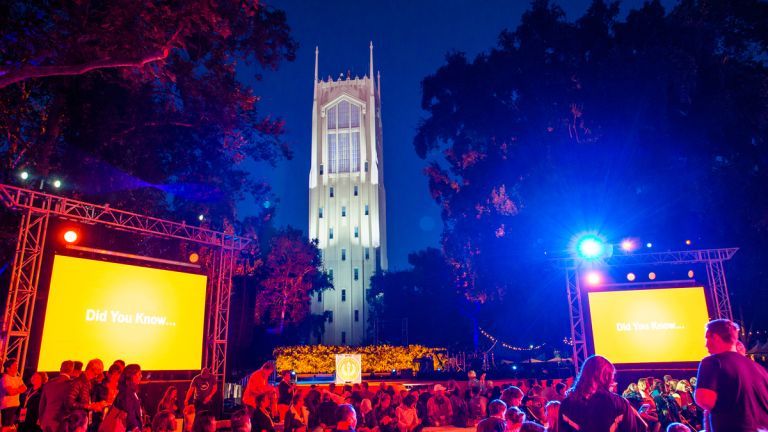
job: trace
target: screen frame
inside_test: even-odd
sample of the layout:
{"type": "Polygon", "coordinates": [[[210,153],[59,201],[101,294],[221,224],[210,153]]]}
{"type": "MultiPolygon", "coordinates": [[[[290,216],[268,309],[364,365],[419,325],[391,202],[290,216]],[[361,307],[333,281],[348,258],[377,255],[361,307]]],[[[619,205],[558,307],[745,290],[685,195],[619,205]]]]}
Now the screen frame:
{"type": "MultiPolygon", "coordinates": [[[[55,258],[59,256],[153,269],[198,275],[206,278],[205,289],[205,297],[202,339],[200,343],[200,368],[194,369],[141,369],[146,372],[171,376],[181,373],[185,375],[192,372],[198,372],[205,364],[207,355],[206,348],[206,341],[210,333],[211,293],[211,277],[201,269],[197,271],[190,271],[189,267],[176,266],[168,264],[164,265],[151,261],[146,261],[139,258],[132,258],[109,256],[92,253],[61,248],[54,248],[50,252],[45,254],[41,268],[41,274],[38,285],[38,291],[34,311],[32,327],[30,331],[28,352],[25,370],[38,371],[42,344],[42,339],[47,311],[55,258]]],[[[73,359],[85,362],[91,359],[73,359]]],[[[101,359],[107,363],[114,359],[101,359]]],[[[56,370],[44,372],[59,372],[56,370]]]]}
{"type": "MultiPolygon", "coordinates": [[[[598,292],[637,291],[647,291],[664,289],[687,288],[694,288],[701,287],[703,291],[709,319],[712,320],[713,303],[710,291],[707,284],[699,282],[694,279],[686,280],[630,283],[616,283],[593,286],[581,285],[581,294],[584,307],[583,311],[584,317],[585,339],[588,355],[596,355],[592,322],[592,310],[589,300],[589,292],[598,292]]],[[[658,370],[686,370],[697,369],[700,360],[695,361],[675,362],[625,363],[612,362],[617,371],[658,370]]],[[[705,337],[702,332],[702,344],[705,337]]]]}

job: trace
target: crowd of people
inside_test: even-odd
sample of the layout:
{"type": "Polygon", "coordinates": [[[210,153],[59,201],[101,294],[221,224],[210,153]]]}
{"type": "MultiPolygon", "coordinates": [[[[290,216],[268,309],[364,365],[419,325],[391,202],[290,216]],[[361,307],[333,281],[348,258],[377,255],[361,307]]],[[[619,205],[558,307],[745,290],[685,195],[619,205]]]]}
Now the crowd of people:
{"type": "Polygon", "coordinates": [[[5,362],[0,383],[0,421],[4,431],[16,429],[20,432],[116,432],[147,431],[170,432],[179,430],[180,424],[185,431],[212,432],[216,430],[216,419],[212,410],[212,399],[217,390],[215,376],[206,368],[192,380],[183,402],[179,398],[178,389],[174,386],[168,387],[158,405],[154,416],[151,420],[141,399],[139,389],[142,377],[141,367],[137,364],[126,364],[121,360],[116,360],[106,371],[101,360],[93,359],[84,366],[82,362],[67,360],[62,362],[58,374],[50,380],[46,372],[36,372],[29,378],[29,386],[25,385],[19,373],[17,359],[11,359],[5,362]]]}
{"type": "MultiPolygon", "coordinates": [[[[562,382],[540,383],[534,380],[501,387],[471,371],[466,382],[404,388],[382,383],[372,388],[367,382],[340,387],[296,386],[291,371],[284,371],[276,388],[269,383],[276,367],[269,361],[251,375],[242,395],[243,407],[232,413],[227,427],[234,432],[338,432],[419,432],[426,428],[437,430],[448,428],[474,429],[478,432],[559,431],[679,432],[705,430],[710,432],[768,430],[768,372],[737,350],[738,326],[729,320],[714,320],[707,325],[706,345],[710,355],[702,360],[697,376],[686,379],[646,377],[630,384],[621,395],[617,393],[614,366],[605,357],[593,356],[586,360],[572,386],[562,382]]],[[[64,360],[57,376],[49,380],[44,372],[32,374],[28,388],[20,376],[16,359],[5,362],[0,388],[0,420],[4,428],[14,427],[23,432],[168,432],[182,430],[186,432],[214,432],[218,427],[211,409],[217,387],[214,375],[205,368],[193,379],[182,401],[175,386],[166,389],[152,419],[147,416],[139,392],[142,375],[140,365],[116,361],[105,372],[102,360],[94,359],[86,364],[64,360]]]]}

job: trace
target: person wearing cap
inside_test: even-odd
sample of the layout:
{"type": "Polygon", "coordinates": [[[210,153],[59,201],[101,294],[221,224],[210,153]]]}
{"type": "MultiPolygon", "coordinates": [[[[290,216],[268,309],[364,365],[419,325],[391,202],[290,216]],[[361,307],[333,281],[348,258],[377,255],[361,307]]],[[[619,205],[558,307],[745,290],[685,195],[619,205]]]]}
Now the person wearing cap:
{"type": "Polygon", "coordinates": [[[444,426],[450,423],[453,414],[450,400],[445,395],[446,388],[440,384],[434,385],[434,394],[432,398],[430,398],[427,404],[430,425],[437,427],[444,426]]]}

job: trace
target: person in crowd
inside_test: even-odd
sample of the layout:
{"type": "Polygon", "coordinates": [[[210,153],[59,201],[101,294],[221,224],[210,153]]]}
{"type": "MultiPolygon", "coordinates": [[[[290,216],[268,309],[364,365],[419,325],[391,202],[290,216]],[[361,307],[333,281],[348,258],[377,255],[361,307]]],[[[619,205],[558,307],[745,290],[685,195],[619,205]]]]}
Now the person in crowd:
{"type": "MultiPolygon", "coordinates": [[[[91,398],[93,402],[102,402],[105,407],[111,406],[117,394],[119,380],[122,370],[119,365],[113,363],[103,378],[95,383],[92,388],[92,396],[91,398]]],[[[104,410],[93,412],[91,418],[91,424],[89,428],[89,432],[97,432],[104,416],[104,410]]]]}
{"type": "Polygon", "coordinates": [[[14,426],[17,420],[17,416],[20,406],[20,395],[27,391],[27,388],[23,381],[18,369],[18,359],[7,359],[3,365],[3,373],[0,382],[0,422],[3,427],[14,426]]]}
{"type": "Polygon", "coordinates": [[[520,388],[516,386],[510,386],[502,392],[501,400],[505,402],[508,407],[521,407],[524,394],[520,388]]]}
{"type": "Polygon", "coordinates": [[[381,432],[396,432],[397,429],[396,416],[395,410],[391,403],[391,397],[388,392],[381,395],[379,398],[378,404],[374,407],[374,414],[375,420],[381,432]]]}
{"type": "Polygon", "coordinates": [[[291,405],[295,390],[295,386],[292,380],[292,374],[290,370],[284,370],[281,375],[281,380],[278,386],[278,397],[277,402],[280,419],[284,419],[286,413],[290,405],[291,405]]]}
{"type": "Polygon", "coordinates": [[[62,362],[59,375],[48,382],[42,389],[39,407],[39,424],[43,432],[58,432],[59,427],[62,419],[66,417],[66,405],[71,383],[71,375],[74,368],[74,363],[69,360],[62,362]]]}
{"type": "Polygon", "coordinates": [[[538,423],[529,421],[525,421],[521,426],[520,428],[520,432],[544,432],[546,431],[545,427],[538,423]]]}
{"type": "Polygon", "coordinates": [[[532,421],[543,425],[546,423],[545,408],[547,401],[542,395],[543,391],[542,386],[536,384],[531,387],[528,393],[523,410],[526,414],[528,421],[532,421]]]}
{"type": "Polygon", "coordinates": [[[438,427],[450,424],[453,416],[452,408],[450,400],[445,395],[445,387],[439,384],[434,386],[434,395],[429,400],[427,404],[430,425],[438,427]]]}
{"type": "Polygon", "coordinates": [[[546,428],[547,432],[559,432],[558,422],[560,407],[561,403],[556,400],[552,400],[547,403],[545,407],[546,424],[546,428]]]}
{"type": "Polygon", "coordinates": [[[209,368],[206,367],[201,370],[201,373],[194,377],[186,394],[184,404],[186,406],[191,404],[195,406],[196,412],[210,410],[212,401],[218,389],[216,378],[211,372],[209,368]]]}
{"type": "MultiPolygon", "coordinates": [[[[143,426],[141,402],[138,393],[142,375],[141,367],[137,364],[128,364],[121,374],[118,386],[118,392],[113,404],[113,408],[110,413],[114,412],[115,408],[125,413],[125,419],[126,431],[129,432],[136,430],[141,431],[143,426]]],[[[111,415],[123,415],[118,411],[116,414],[108,414],[111,415]]]]}
{"type": "Polygon", "coordinates": [[[309,389],[304,398],[304,403],[309,413],[309,419],[308,430],[313,431],[319,427],[319,404],[320,406],[322,396],[316,385],[312,384],[309,389]]]}
{"type": "Polygon", "coordinates": [[[370,399],[372,402],[375,396],[375,393],[372,392],[369,387],[369,383],[365,381],[361,383],[361,395],[362,399],[370,399]]]}
{"type": "Polygon", "coordinates": [[[653,382],[653,378],[642,378],[638,380],[637,386],[640,397],[640,406],[636,408],[644,422],[648,425],[649,432],[656,432],[660,431],[661,426],[656,405],[654,400],[651,395],[651,387],[653,382]]]}
{"type": "Polygon", "coordinates": [[[681,422],[691,426],[695,430],[701,430],[701,419],[702,415],[701,411],[695,403],[692,394],[690,384],[685,380],[680,380],[677,384],[676,394],[680,405],[680,410],[681,422]]]}
{"type": "Polygon", "coordinates": [[[250,432],[253,430],[251,420],[246,409],[240,409],[232,414],[230,418],[230,426],[232,432],[250,432]]]}
{"type": "Polygon", "coordinates": [[[507,405],[502,401],[497,399],[490,402],[488,408],[489,417],[479,422],[476,428],[476,432],[504,432],[507,428],[506,419],[507,405]]]}
{"type": "Polygon", "coordinates": [[[176,386],[171,385],[167,387],[158,405],[157,410],[158,413],[162,411],[168,411],[173,412],[175,416],[179,414],[178,395],[178,390],[176,386]]]}
{"type": "Polygon", "coordinates": [[[251,416],[251,423],[252,431],[257,432],[275,432],[275,426],[269,409],[271,405],[270,394],[267,392],[262,391],[257,395],[255,400],[256,406],[253,410],[251,416]]]}
{"type": "Polygon", "coordinates": [[[275,365],[271,362],[265,362],[261,367],[261,368],[251,374],[242,397],[243,404],[253,410],[257,407],[256,398],[261,394],[267,394],[271,407],[275,391],[273,387],[269,385],[269,378],[275,370],[275,365]]]}
{"type": "Polygon", "coordinates": [[[41,430],[38,424],[39,418],[39,405],[42,392],[42,387],[48,380],[48,375],[44,372],[35,372],[30,378],[30,387],[24,395],[20,410],[18,431],[23,432],[40,432],[41,430]]]}
{"type": "Polygon", "coordinates": [[[506,421],[507,432],[518,432],[522,427],[526,419],[525,414],[519,407],[508,407],[505,415],[506,421]]]}
{"type": "Polygon", "coordinates": [[[676,421],[675,417],[677,406],[674,400],[670,401],[665,393],[665,385],[663,381],[656,379],[654,379],[651,395],[655,404],[658,418],[662,430],[666,430],[667,425],[676,421]]]}
{"type": "Polygon", "coordinates": [[[83,362],[79,361],[74,361],[74,365],[73,372],[71,377],[73,380],[79,378],[80,376],[83,372],[83,366],[84,366],[83,362]]]}
{"type": "Polygon", "coordinates": [[[622,393],[622,397],[628,400],[635,409],[639,409],[642,405],[643,400],[641,395],[638,389],[638,383],[630,382],[628,386],[622,393]]]}
{"type": "Polygon", "coordinates": [[[338,406],[336,414],[338,421],[335,428],[335,432],[354,432],[357,426],[357,422],[356,413],[353,406],[349,404],[342,404],[338,406]]]}
{"type": "Polygon", "coordinates": [[[451,405],[452,415],[451,424],[456,427],[463,428],[467,427],[469,420],[469,414],[467,404],[465,400],[461,395],[461,391],[456,387],[450,394],[449,398],[451,405]]]}
{"type": "Polygon", "coordinates": [[[689,427],[682,423],[675,422],[668,425],[666,429],[666,432],[690,432],[691,430],[689,427]]]}
{"type": "Polygon", "coordinates": [[[552,400],[556,400],[562,402],[562,400],[564,400],[567,387],[567,385],[563,382],[558,382],[555,386],[555,395],[552,400]]]}
{"type": "Polygon", "coordinates": [[[488,400],[481,393],[479,387],[473,387],[471,390],[471,397],[468,404],[469,417],[471,425],[476,426],[478,422],[487,417],[487,408],[488,400]]]}
{"type": "Polygon", "coordinates": [[[93,381],[103,374],[103,362],[97,358],[89,361],[84,372],[72,380],[67,400],[67,412],[78,411],[85,411],[87,415],[91,412],[99,412],[106,406],[104,402],[92,402],[91,398],[93,381]]]}
{"type": "Polygon", "coordinates": [[[308,432],[307,427],[309,423],[309,412],[304,403],[304,397],[302,393],[297,391],[293,393],[293,397],[284,417],[284,432],[308,432]]]}
{"type": "Polygon", "coordinates": [[[336,411],[338,407],[338,404],[332,400],[330,392],[326,391],[326,392],[322,394],[322,400],[318,408],[318,416],[319,424],[324,428],[330,428],[334,426],[336,422],[336,411]]]}
{"type": "Polygon", "coordinates": [[[432,426],[430,423],[428,411],[428,403],[432,395],[427,391],[422,392],[417,399],[416,407],[418,416],[422,421],[422,425],[426,427],[428,426],[432,426]]]}
{"type": "Polygon", "coordinates": [[[646,425],[627,400],[609,391],[609,387],[614,382],[615,368],[605,357],[594,355],[586,359],[578,376],[572,388],[567,392],[565,400],[561,404],[558,424],[559,430],[564,432],[587,431],[612,431],[629,432],[642,431],[646,430],[646,425]]]}
{"type": "Polygon", "coordinates": [[[420,427],[421,423],[420,419],[418,417],[416,407],[416,398],[410,394],[403,399],[403,403],[396,408],[397,428],[399,432],[415,432],[420,427]]]}
{"type": "Polygon", "coordinates": [[[121,375],[126,366],[126,362],[124,360],[118,359],[113,362],[113,365],[117,366],[119,369],[121,375]]]}
{"type": "Polygon", "coordinates": [[[768,428],[768,372],[753,361],[735,352],[740,328],[737,323],[724,319],[718,319],[709,322],[705,328],[706,347],[710,355],[701,360],[698,371],[696,389],[694,393],[695,402],[703,409],[709,412],[710,423],[706,429],[711,432],[732,431],[753,431],[768,428]]]}
{"type": "MultiPolygon", "coordinates": [[[[209,411],[203,411],[196,414],[191,428],[192,432],[216,432],[217,428],[215,415],[209,411]]],[[[262,432],[256,428],[252,426],[252,431],[257,432],[262,432]]],[[[190,405],[191,410],[194,410],[194,406],[190,405]]]]}
{"type": "Polygon", "coordinates": [[[360,406],[358,418],[358,431],[373,431],[377,426],[376,419],[373,410],[371,399],[364,398],[360,403],[360,406]]]}
{"type": "Polygon", "coordinates": [[[59,432],[86,432],[88,424],[88,417],[85,411],[78,410],[70,413],[65,417],[63,419],[59,432]]]}
{"type": "Polygon", "coordinates": [[[152,421],[151,428],[151,432],[174,432],[176,429],[176,416],[173,411],[165,410],[159,410],[155,415],[152,421]]]}

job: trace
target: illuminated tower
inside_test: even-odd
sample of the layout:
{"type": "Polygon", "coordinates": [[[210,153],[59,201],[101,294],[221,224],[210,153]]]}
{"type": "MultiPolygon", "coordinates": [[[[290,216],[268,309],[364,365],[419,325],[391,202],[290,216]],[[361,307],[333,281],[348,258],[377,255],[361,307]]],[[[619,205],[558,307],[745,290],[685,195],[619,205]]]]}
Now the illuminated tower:
{"type": "Polygon", "coordinates": [[[330,345],[337,344],[358,345],[364,342],[366,335],[368,308],[366,294],[370,286],[370,278],[378,269],[387,269],[385,209],[385,193],[383,181],[380,82],[373,83],[373,46],[371,42],[368,76],[360,77],[341,76],[335,81],[330,77],[326,80],[318,80],[318,49],[316,48],[312,118],[311,163],[309,178],[309,238],[318,240],[325,268],[332,276],[335,290],[328,290],[312,298],[312,312],[318,314],[330,311],[321,343],[330,345]]]}

